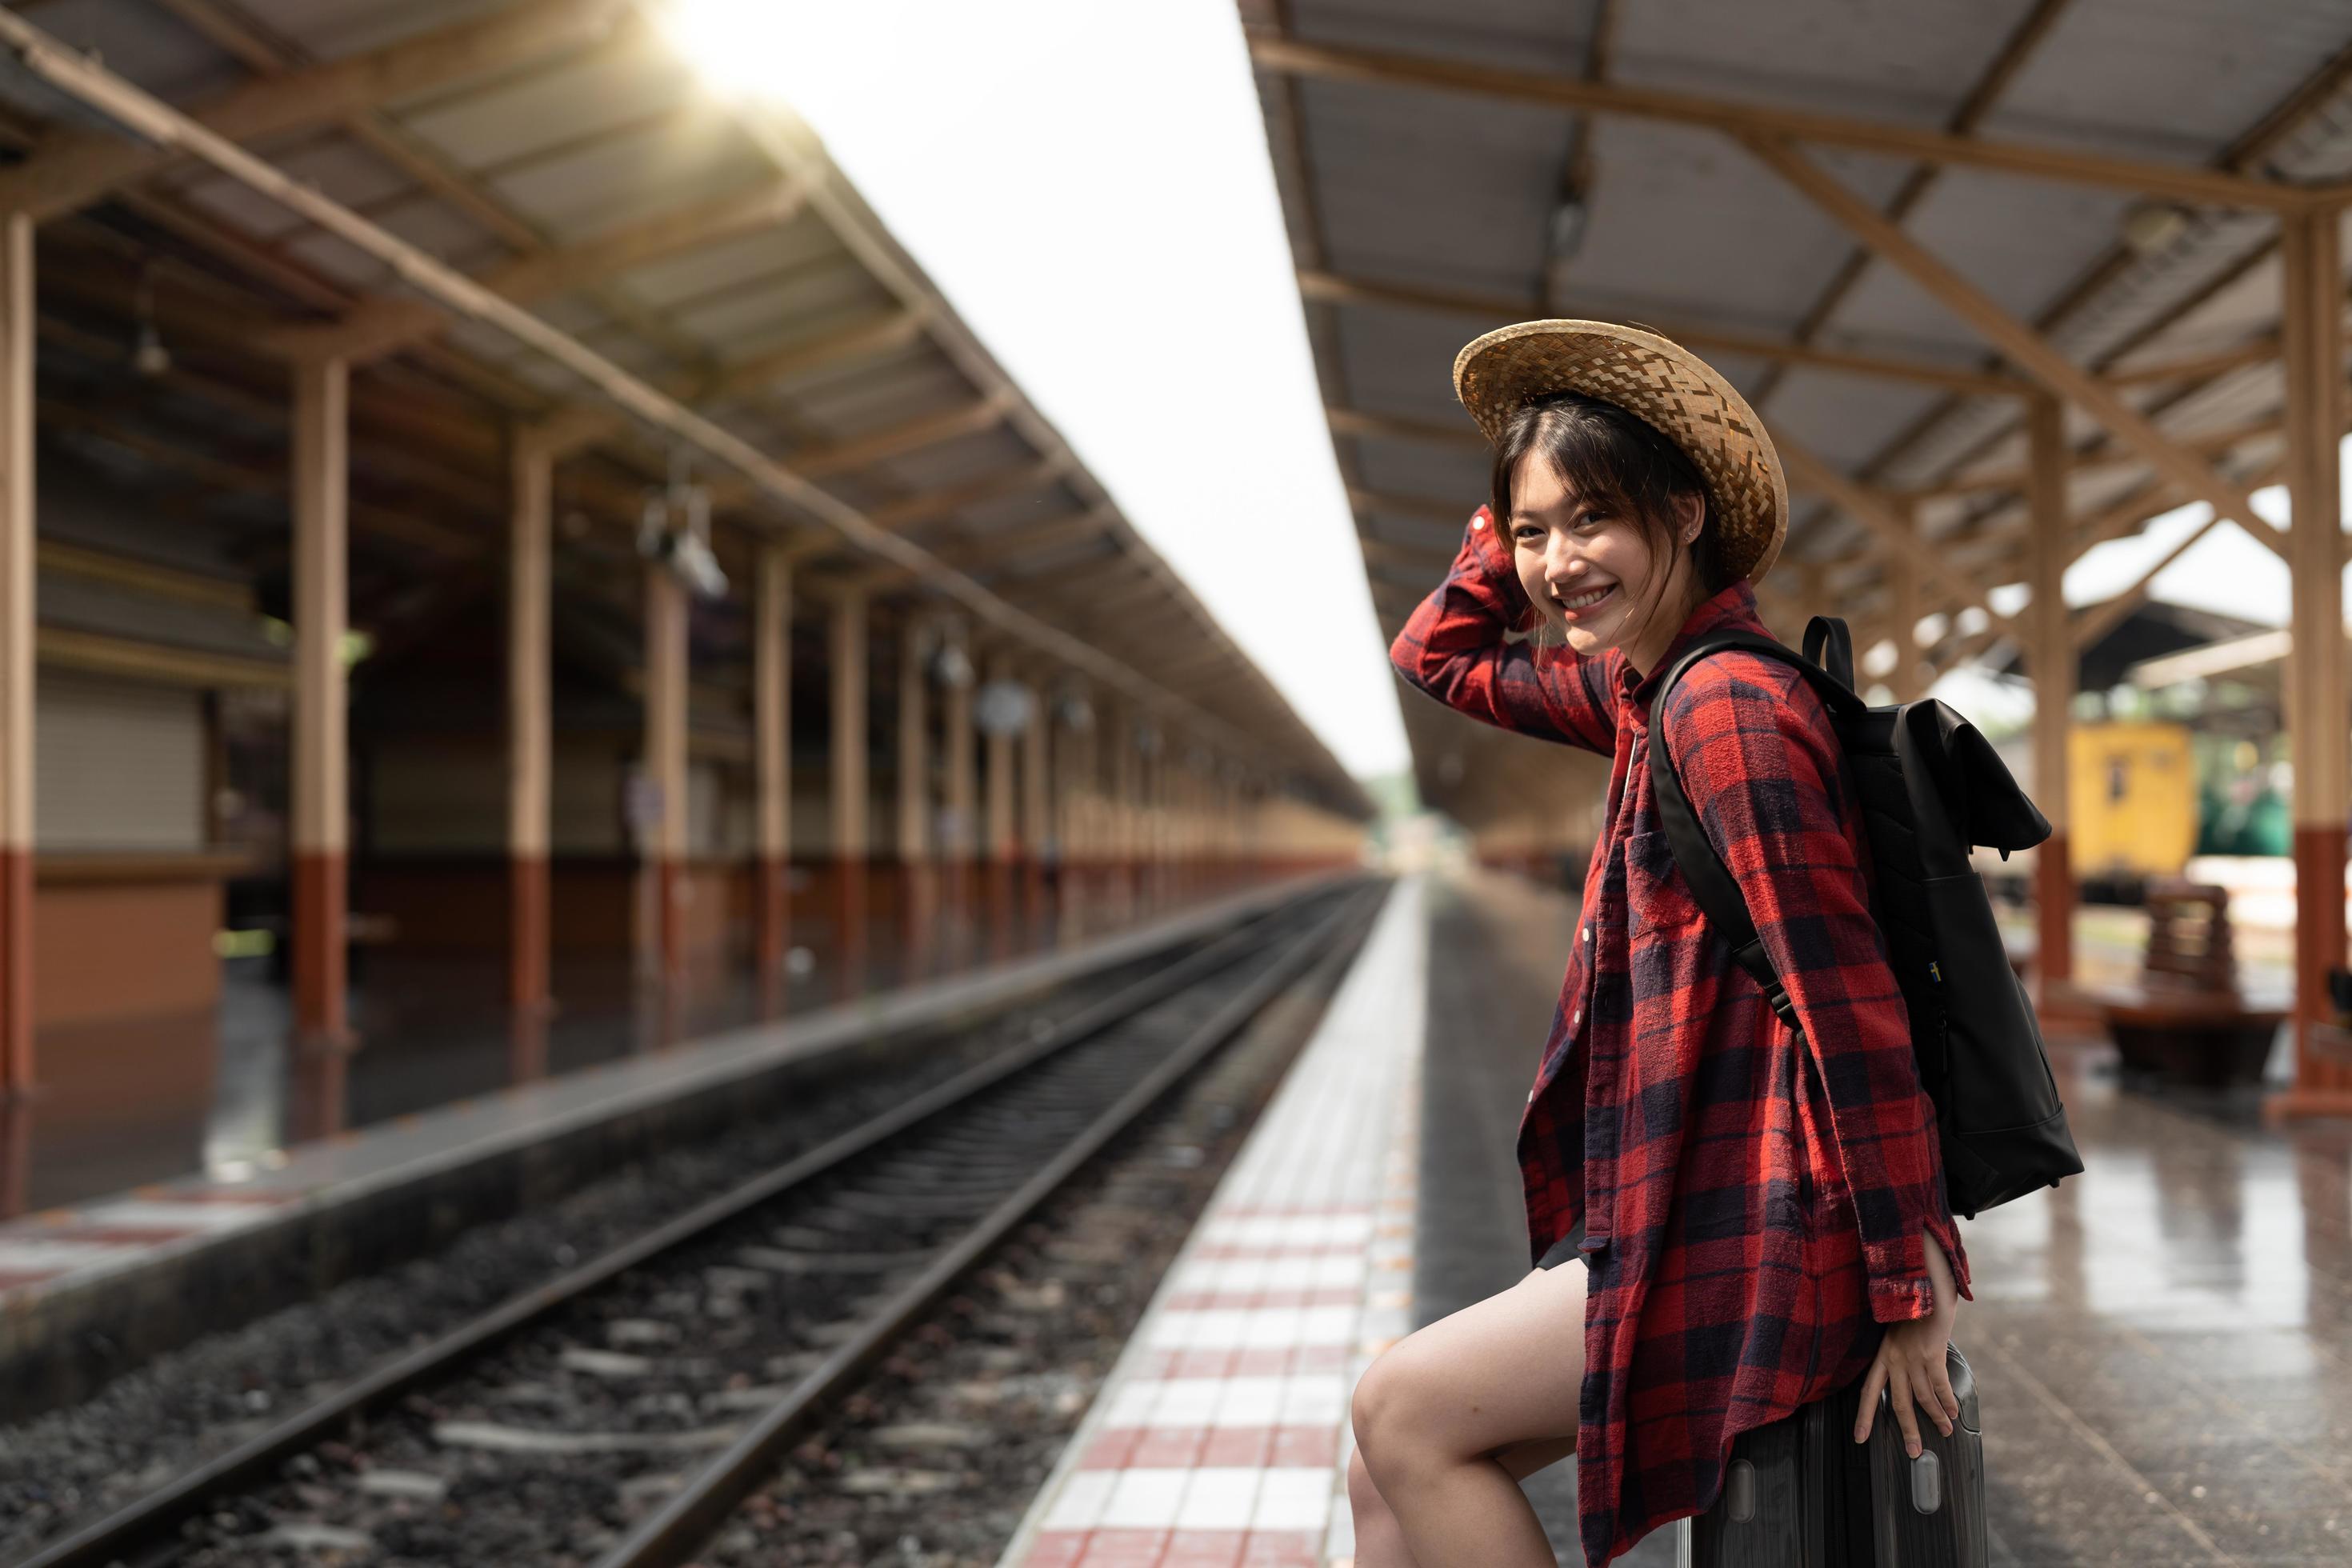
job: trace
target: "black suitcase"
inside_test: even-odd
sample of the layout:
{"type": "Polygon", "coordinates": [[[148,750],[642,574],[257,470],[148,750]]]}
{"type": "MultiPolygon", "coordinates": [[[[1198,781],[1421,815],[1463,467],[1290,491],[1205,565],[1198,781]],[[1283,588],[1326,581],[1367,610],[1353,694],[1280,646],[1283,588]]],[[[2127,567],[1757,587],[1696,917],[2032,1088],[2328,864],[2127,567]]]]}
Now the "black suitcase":
{"type": "Polygon", "coordinates": [[[1948,1373],[1962,1411],[1949,1437],[1921,1418],[1922,1457],[1913,1461],[1904,1451],[1901,1431],[1884,1392],[1868,1444],[1854,1444],[1861,1381],[1735,1440],[1721,1494],[1707,1511],[1686,1523],[1677,1555],[1680,1568],[1987,1568],[1989,1553],[1979,1401],[1971,1370],[1957,1347],[1948,1346],[1948,1373]]]}

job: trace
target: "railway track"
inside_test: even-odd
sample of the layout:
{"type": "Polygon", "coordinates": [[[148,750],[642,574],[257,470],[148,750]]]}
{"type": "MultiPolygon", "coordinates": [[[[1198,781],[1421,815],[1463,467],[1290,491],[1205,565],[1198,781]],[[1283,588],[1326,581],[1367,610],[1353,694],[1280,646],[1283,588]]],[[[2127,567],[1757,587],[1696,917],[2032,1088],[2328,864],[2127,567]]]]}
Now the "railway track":
{"type": "Polygon", "coordinates": [[[812,1419],[1003,1236],[1341,939],[1360,935],[1370,898],[1360,889],[1307,899],[1257,921],[873,1119],[423,1345],[281,1420],[229,1452],[21,1561],[25,1567],[248,1563],[258,1551],[380,1563],[583,1563],[614,1568],[684,1563],[812,1419]],[[351,1464],[349,1445],[363,1442],[372,1464],[351,1464]]]}

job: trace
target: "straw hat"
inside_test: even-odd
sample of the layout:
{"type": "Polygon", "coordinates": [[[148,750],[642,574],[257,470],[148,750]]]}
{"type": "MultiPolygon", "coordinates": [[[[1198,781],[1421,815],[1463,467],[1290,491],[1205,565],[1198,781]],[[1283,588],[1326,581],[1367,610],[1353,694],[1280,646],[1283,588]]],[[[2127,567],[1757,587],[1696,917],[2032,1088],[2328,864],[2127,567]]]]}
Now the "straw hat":
{"type": "Polygon", "coordinates": [[[1569,390],[1618,405],[1663,433],[1692,459],[1709,487],[1724,564],[1735,575],[1760,581],[1774,561],[1785,537],[1789,510],[1783,467],[1761,422],[1733,385],[1696,356],[1663,337],[1633,328],[1592,321],[1550,320],[1518,323],[1484,334],[1460,351],[1454,372],[1457,395],[1492,443],[1498,441],[1512,415],[1529,401],[1569,390]]]}

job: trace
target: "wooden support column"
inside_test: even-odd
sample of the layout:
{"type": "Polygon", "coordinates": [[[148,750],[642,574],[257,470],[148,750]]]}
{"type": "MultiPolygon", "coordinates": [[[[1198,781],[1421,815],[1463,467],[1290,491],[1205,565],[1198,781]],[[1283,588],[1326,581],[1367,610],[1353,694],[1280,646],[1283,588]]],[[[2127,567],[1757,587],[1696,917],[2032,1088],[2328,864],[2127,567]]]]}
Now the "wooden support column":
{"type": "Polygon", "coordinates": [[[898,858],[909,872],[930,859],[929,752],[927,668],[936,629],[921,620],[910,617],[902,631],[898,695],[898,858]]]}
{"type": "Polygon", "coordinates": [[[2033,798],[2052,826],[2052,835],[2036,851],[2035,879],[2038,939],[2035,972],[2037,992],[2045,1008],[2058,1002],[2072,978],[2072,921],[2076,900],[2071,863],[2069,809],[2071,716],[2077,679],[2077,658],[2063,594],[2063,577],[2069,560],[2069,521],[2065,505],[2066,447],[2062,405],[2046,395],[2031,399],[2027,411],[2031,468],[2029,487],[2029,559],[2032,598],[2024,617],[2028,632],[2024,640],[2035,691],[2033,798]]]}
{"type": "Polygon", "coordinates": [[[16,211],[0,217],[0,1100],[15,1100],[32,1090],[35,1072],[32,973],[33,923],[36,564],[34,224],[29,215],[16,211]]]}
{"type": "Polygon", "coordinates": [[[2327,972],[2347,963],[2345,878],[2347,816],[2352,816],[2352,695],[2348,695],[2342,578],[2344,567],[2339,446],[2345,411],[2342,259],[2338,212],[2319,208],[2281,219],[2289,483],[2292,643],[2284,690],[2293,763],[2297,909],[2295,944],[2294,1079],[2265,1107],[2273,1116],[2352,1115],[2352,1067],[2313,1050],[2310,1032],[2334,1015],[2326,986],[2327,972]]]}
{"type": "Polygon", "coordinates": [[[933,961],[938,905],[936,872],[932,865],[929,691],[930,654],[938,640],[936,625],[910,615],[901,628],[897,710],[897,858],[904,974],[911,978],[929,973],[933,961]]]}
{"type": "Polygon", "coordinates": [[[834,857],[845,867],[863,864],[869,852],[867,746],[868,637],[868,597],[864,591],[843,592],[833,600],[828,627],[831,706],[831,790],[834,857]]]}
{"type": "Polygon", "coordinates": [[[753,610],[754,761],[758,833],[758,856],[755,924],[755,961],[764,984],[777,976],[789,946],[789,865],[791,851],[791,758],[790,735],[792,568],[790,556],[782,546],[768,542],[760,548],[753,610]]]}
{"type": "Polygon", "coordinates": [[[652,968],[664,985],[677,985],[685,978],[684,871],[688,845],[688,692],[689,607],[684,584],[667,565],[656,561],[646,566],[643,773],[651,806],[645,847],[652,907],[652,968]]]}
{"type": "Polygon", "coordinates": [[[835,988],[843,996],[861,993],[865,979],[869,795],[867,709],[869,684],[868,593],[860,587],[841,591],[833,600],[828,629],[833,856],[837,881],[835,910],[839,962],[835,988]]]}
{"type": "Polygon", "coordinates": [[[1050,760],[1053,725],[1052,700],[1042,674],[1031,685],[1034,705],[1031,721],[1022,737],[1022,837],[1024,857],[1034,865],[1043,863],[1052,834],[1050,760]]]}
{"type": "MultiPolygon", "coordinates": [[[[1009,866],[1017,856],[1015,786],[1015,737],[1010,733],[992,732],[985,737],[986,759],[986,857],[993,867],[1009,866]]],[[[991,658],[988,677],[992,682],[1012,680],[1013,673],[1008,658],[1001,653],[991,658]]]]}
{"type": "Polygon", "coordinates": [[[518,1012],[541,1012],[550,1001],[549,857],[551,801],[551,456],[525,438],[518,438],[510,454],[512,485],[507,636],[509,903],[509,1000],[518,1012]]]}
{"type": "Polygon", "coordinates": [[[1916,506],[1906,500],[1893,502],[1911,541],[1911,548],[1890,550],[1883,554],[1895,658],[1889,684],[1898,703],[1917,700],[1927,685],[1916,630],[1922,615],[1916,506]]]}
{"type": "Polygon", "coordinates": [[[976,848],[977,806],[976,747],[973,718],[974,688],[969,672],[965,679],[948,687],[943,704],[943,726],[947,833],[943,849],[959,867],[968,868],[976,848]]]}
{"type": "MultiPolygon", "coordinates": [[[[343,649],[347,618],[348,367],[341,360],[329,359],[297,363],[292,438],[293,586],[296,683],[292,734],[294,1012],[297,1034],[305,1042],[341,1049],[347,1033],[346,967],[348,857],[347,699],[343,649]]],[[[341,1107],[322,1107],[318,1131],[341,1127],[341,1107]]]]}
{"type": "Polygon", "coordinates": [[[1140,758],[1135,723],[1130,714],[1123,709],[1108,727],[1110,754],[1108,845],[1124,900],[1131,900],[1138,887],[1141,856],[1140,758]]]}

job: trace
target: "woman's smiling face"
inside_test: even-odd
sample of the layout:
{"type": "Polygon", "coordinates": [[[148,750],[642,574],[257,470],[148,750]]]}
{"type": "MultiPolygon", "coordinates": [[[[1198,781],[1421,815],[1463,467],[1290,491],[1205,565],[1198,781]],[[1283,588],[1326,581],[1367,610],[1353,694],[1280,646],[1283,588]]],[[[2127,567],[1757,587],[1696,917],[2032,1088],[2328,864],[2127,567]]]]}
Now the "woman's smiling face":
{"type": "MultiPolygon", "coordinates": [[[[1579,656],[1589,657],[1613,647],[1622,648],[1638,669],[1661,655],[1688,615],[1690,596],[1686,551],[1654,552],[1642,526],[1633,519],[1612,514],[1607,503],[1582,496],[1555,464],[1540,452],[1528,452],[1513,469],[1510,491],[1512,516],[1505,522],[1517,575],[1531,603],[1579,656]]],[[[1685,504],[1676,531],[1685,538],[1696,531],[1704,504],[1696,498],[1680,498],[1685,504]]]]}

